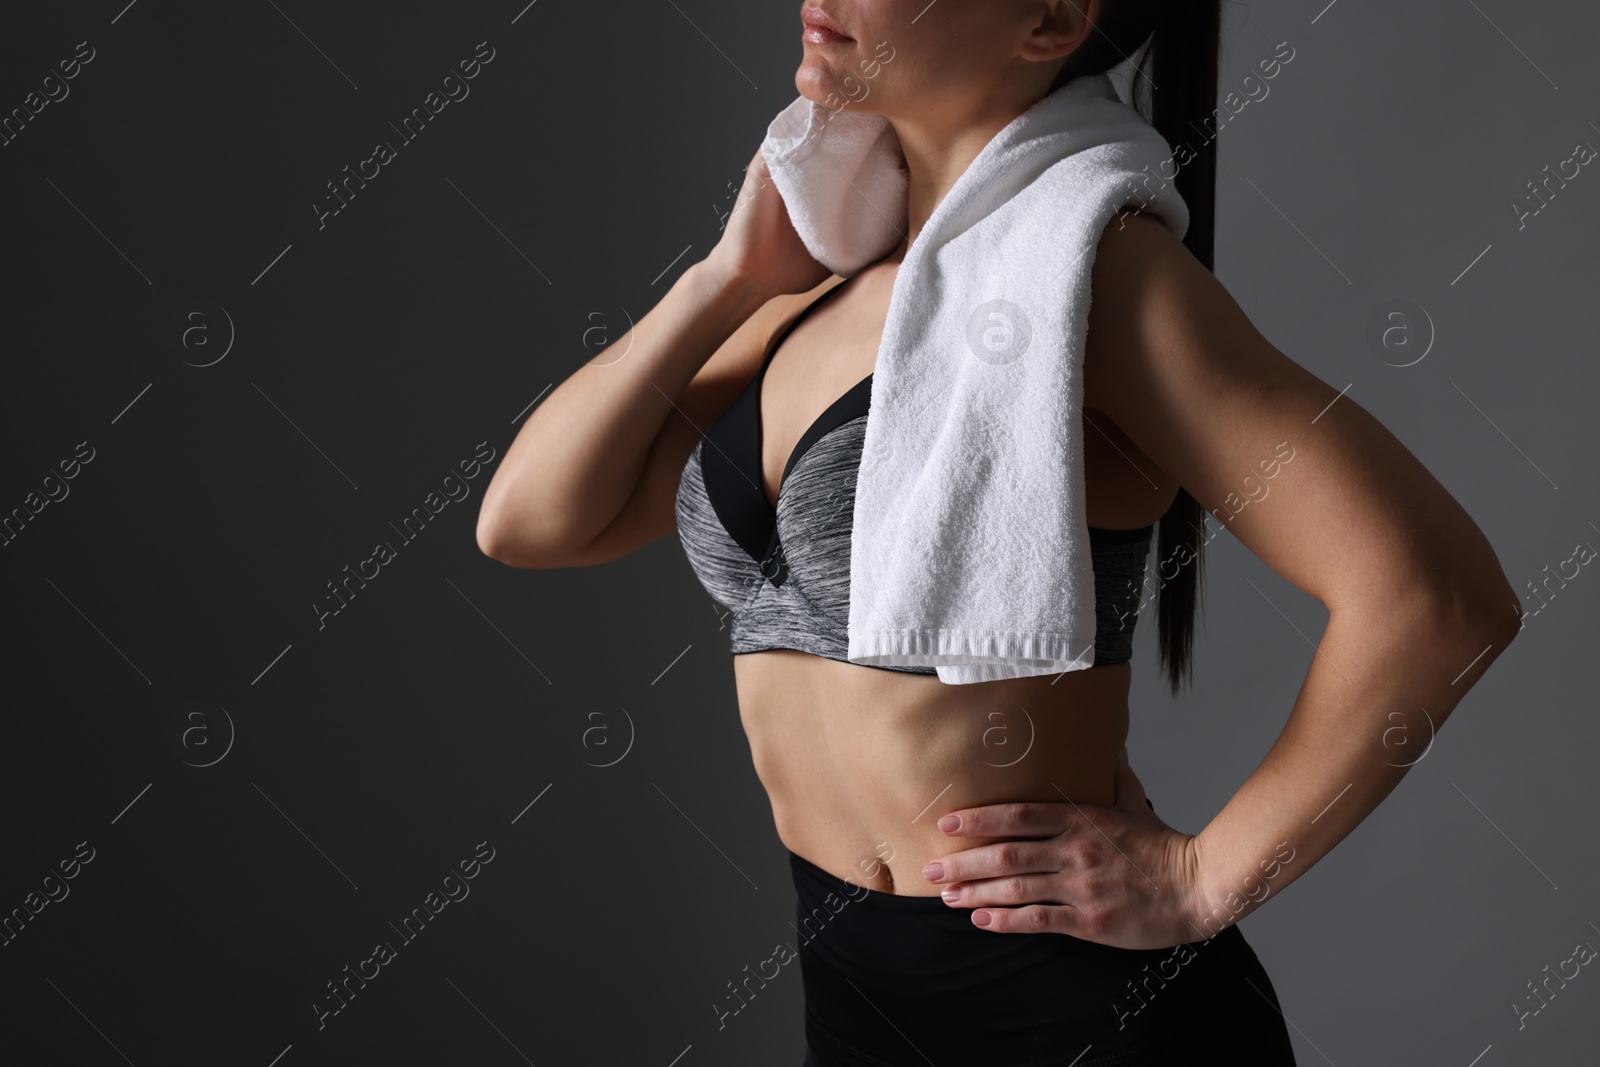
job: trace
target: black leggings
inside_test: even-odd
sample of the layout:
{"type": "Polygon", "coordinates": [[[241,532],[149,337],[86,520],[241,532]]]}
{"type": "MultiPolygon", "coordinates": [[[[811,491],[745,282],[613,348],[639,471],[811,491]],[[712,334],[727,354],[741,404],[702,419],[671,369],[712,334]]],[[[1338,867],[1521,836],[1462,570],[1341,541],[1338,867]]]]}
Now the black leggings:
{"type": "Polygon", "coordinates": [[[1275,991],[1253,950],[1235,925],[1207,940],[1156,950],[1126,950],[1061,934],[992,933],[971,924],[972,908],[947,906],[940,898],[897,895],[870,890],[833,875],[791,851],[790,862],[798,899],[796,920],[805,1003],[806,1067],[1070,1067],[1177,1067],[1211,1054],[1228,1062],[1270,1067],[1296,1064],[1275,991]]]}

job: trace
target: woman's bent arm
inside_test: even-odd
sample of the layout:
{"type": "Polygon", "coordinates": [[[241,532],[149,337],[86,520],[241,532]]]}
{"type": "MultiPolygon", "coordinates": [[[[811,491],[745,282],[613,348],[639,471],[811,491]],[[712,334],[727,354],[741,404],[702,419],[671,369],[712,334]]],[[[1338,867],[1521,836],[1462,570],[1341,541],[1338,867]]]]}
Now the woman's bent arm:
{"type": "MultiPolygon", "coordinates": [[[[1279,575],[1326,606],[1330,618],[1282,732],[1258,767],[1193,842],[1189,864],[1197,935],[1211,936],[1299,877],[1360,823],[1424,754],[1437,728],[1518,632],[1518,600],[1486,538],[1462,508],[1401,443],[1357,403],[1296,365],[1262,338],[1217,280],[1159,223],[1137,218],[1126,229],[1108,228],[1094,271],[1090,334],[1101,331],[1099,352],[1116,356],[1085,367],[1097,405],[1150,457],[1279,575]]],[[[1190,560],[1159,560],[1163,581],[1190,560]]]]}
{"type": "Polygon", "coordinates": [[[650,312],[596,357],[580,367],[535,408],[512,443],[485,492],[477,527],[477,542],[486,555],[516,567],[565,566],[617,557],[672,530],[674,524],[665,487],[673,459],[680,470],[707,417],[725,406],[754,372],[753,359],[772,323],[763,308],[783,304],[756,282],[732,279],[706,260],[686,270],[650,312]],[[628,534],[599,554],[586,552],[632,502],[651,461],[659,468],[648,511],[628,534]],[[685,417],[673,420],[673,449],[656,448],[675,409],[685,417]],[[692,378],[700,387],[685,395],[692,378]]]}
{"type": "Polygon", "coordinates": [[[1432,746],[1435,731],[1518,632],[1512,600],[1475,602],[1467,596],[1445,600],[1396,589],[1392,601],[1333,610],[1285,726],[1263,761],[1194,841],[1198,893],[1196,937],[1208,937],[1237,921],[1308,870],[1367,817],[1432,746]]]}

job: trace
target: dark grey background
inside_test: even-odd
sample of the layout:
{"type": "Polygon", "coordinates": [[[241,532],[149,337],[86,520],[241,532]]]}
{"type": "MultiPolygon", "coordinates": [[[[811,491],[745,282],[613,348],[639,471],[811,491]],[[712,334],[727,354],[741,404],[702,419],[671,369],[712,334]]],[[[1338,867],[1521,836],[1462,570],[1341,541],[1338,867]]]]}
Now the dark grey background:
{"type": "MultiPolygon", "coordinates": [[[[725,986],[791,936],[792,888],[739,724],[724,628],[672,537],[603,568],[517,572],[479,554],[473,524],[492,462],[409,543],[392,530],[485,442],[500,456],[533,403],[638,319],[715,241],[744,165],[794,88],[799,5],[690,0],[632,4],[216,4],[115,1],[12,9],[0,40],[0,113],[10,113],[86,40],[96,55],[0,154],[6,213],[1,511],[11,512],[86,441],[95,456],[0,552],[5,611],[2,916],[58,884],[69,889],[0,946],[0,1062],[26,1064],[175,1063],[798,1064],[802,1040],[800,977],[793,964],[719,1030],[725,986]],[[485,41],[495,52],[469,88],[404,146],[391,128],[485,41]],[[313,204],[381,139],[398,145],[394,160],[320,230],[313,204]],[[494,855],[411,943],[393,929],[483,843],[494,855]],[[385,539],[398,555],[321,629],[312,605],[385,539]],[[397,956],[320,1029],[314,1004],[383,939],[397,956]],[[70,881],[47,881],[84,841],[94,856],[70,881]]],[[[1230,5],[1219,88],[1230,92],[1285,40],[1295,56],[1221,132],[1216,271],[1269,340],[1389,426],[1484,527],[1519,592],[1600,535],[1594,419],[1597,171],[1589,165],[1519,230],[1513,203],[1581,141],[1600,146],[1593,7],[1477,0],[1230,5]],[[1371,344],[1373,318],[1393,300],[1412,301],[1406,347],[1371,344]]],[[[1241,924],[1274,978],[1303,1064],[1549,1064],[1593,1057],[1600,981],[1587,967],[1520,1028],[1512,1005],[1583,942],[1600,947],[1600,873],[1594,850],[1595,661],[1600,579],[1587,567],[1538,612],[1391,798],[1323,862],[1241,924]]],[[[1135,645],[1133,764],[1166,820],[1196,833],[1254,767],[1285,719],[1327,615],[1224,533],[1211,542],[1196,686],[1175,701],[1159,683],[1149,614],[1135,645]]]]}

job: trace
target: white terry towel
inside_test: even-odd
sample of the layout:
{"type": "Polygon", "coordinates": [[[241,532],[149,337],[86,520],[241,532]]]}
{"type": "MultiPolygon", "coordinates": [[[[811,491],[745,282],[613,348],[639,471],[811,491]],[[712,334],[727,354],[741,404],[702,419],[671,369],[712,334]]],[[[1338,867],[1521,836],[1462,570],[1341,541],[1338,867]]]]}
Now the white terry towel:
{"type": "MultiPolygon", "coordinates": [[[[853,513],[847,659],[858,664],[933,666],[944,683],[959,684],[1071,671],[1093,666],[1094,582],[1085,510],[1081,379],[1095,244],[1118,209],[1131,206],[1153,214],[1182,239],[1190,213],[1173,185],[1172,148],[1136,110],[1120,100],[1107,74],[1080,76],[1034,104],[992,138],[941,200],[899,266],[877,357],[853,513]]],[[[894,251],[907,227],[907,177],[897,135],[884,116],[827,109],[801,96],[774,118],[761,151],[798,233],[817,261],[845,278],[894,251]]]]}

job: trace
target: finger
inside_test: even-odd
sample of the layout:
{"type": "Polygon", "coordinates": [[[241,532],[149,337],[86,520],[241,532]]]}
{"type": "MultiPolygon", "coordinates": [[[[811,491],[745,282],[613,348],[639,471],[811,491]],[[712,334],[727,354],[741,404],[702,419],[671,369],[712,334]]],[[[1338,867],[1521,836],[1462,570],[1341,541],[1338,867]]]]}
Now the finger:
{"type": "Polygon", "coordinates": [[[993,908],[977,910],[972,913],[973,924],[995,933],[1044,933],[1075,934],[1078,927],[1074,909],[1068,905],[1033,904],[1016,908],[993,908]]]}
{"type": "Polygon", "coordinates": [[[1035,903],[1064,905],[1074,902],[1063,895],[1063,880],[1057,874],[1025,874],[971,881],[947,886],[941,891],[941,897],[948,906],[966,908],[993,906],[1012,907],[1035,903]]]}
{"type": "Polygon", "coordinates": [[[1017,836],[1054,836],[1063,832],[1073,823],[1073,808],[1067,804],[1051,802],[1012,802],[956,810],[939,819],[939,828],[952,836],[1006,837],[1017,836]],[[953,826],[947,821],[953,817],[959,821],[953,826]]]}
{"type": "Polygon", "coordinates": [[[1060,862],[1049,842],[1023,841],[999,842],[978,846],[931,861],[924,869],[927,880],[935,884],[949,884],[1031,873],[1054,873],[1060,870],[1060,862]],[[932,870],[934,864],[940,865],[938,871],[932,870]]]}

